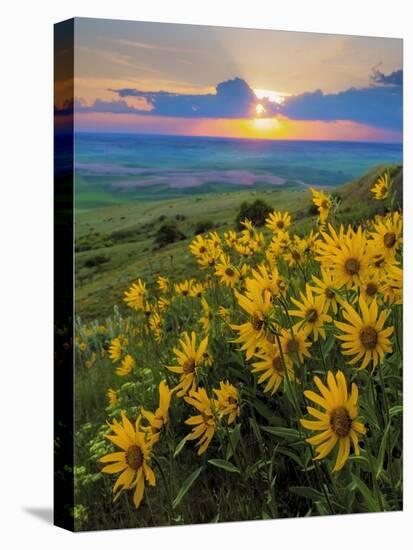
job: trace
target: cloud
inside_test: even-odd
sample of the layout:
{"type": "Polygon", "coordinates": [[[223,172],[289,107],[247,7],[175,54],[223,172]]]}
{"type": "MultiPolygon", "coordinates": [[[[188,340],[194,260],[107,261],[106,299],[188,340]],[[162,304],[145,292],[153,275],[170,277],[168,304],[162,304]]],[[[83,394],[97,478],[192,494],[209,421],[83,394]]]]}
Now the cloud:
{"type": "Polygon", "coordinates": [[[80,99],[76,99],[74,103],[74,109],[76,113],[102,113],[125,114],[140,114],[146,112],[129,105],[125,100],[119,100],[105,101],[100,99],[96,99],[91,105],[86,105],[84,101],[80,99]]]}
{"type": "Polygon", "coordinates": [[[287,97],[283,103],[279,104],[267,98],[258,99],[253,90],[246,81],[238,77],[219,83],[216,87],[215,93],[205,94],[187,94],[159,91],[143,91],[133,88],[111,89],[120,98],[109,102],[98,99],[90,106],[78,101],[75,105],[75,112],[125,113],[129,114],[154,115],[161,117],[188,118],[220,118],[227,119],[256,118],[256,106],[259,102],[264,108],[265,118],[281,115],[293,120],[314,120],[325,121],[348,120],[385,129],[401,130],[403,118],[402,110],[403,78],[403,70],[398,70],[386,75],[375,69],[372,76],[372,85],[364,88],[351,88],[341,92],[325,94],[320,90],[287,97]],[[146,109],[140,108],[139,102],[133,105],[129,104],[126,98],[140,98],[146,109]]]}
{"type": "Polygon", "coordinates": [[[372,86],[358,89],[352,88],[342,92],[331,94],[325,94],[320,90],[291,97],[286,99],[281,108],[282,114],[292,119],[329,121],[338,120],[349,120],[382,128],[401,130],[403,121],[402,106],[402,88],[389,86],[372,86]]]}
{"type": "Polygon", "coordinates": [[[216,87],[216,94],[181,94],[161,91],[157,92],[146,92],[128,88],[113,90],[120,98],[131,97],[142,97],[152,106],[151,115],[192,118],[249,118],[254,114],[257,101],[255,94],[245,80],[237,78],[219,83],[216,87]]]}
{"type": "Polygon", "coordinates": [[[399,69],[387,75],[377,70],[373,70],[373,74],[371,78],[375,84],[388,85],[400,87],[404,86],[403,85],[403,70],[399,69]]]}

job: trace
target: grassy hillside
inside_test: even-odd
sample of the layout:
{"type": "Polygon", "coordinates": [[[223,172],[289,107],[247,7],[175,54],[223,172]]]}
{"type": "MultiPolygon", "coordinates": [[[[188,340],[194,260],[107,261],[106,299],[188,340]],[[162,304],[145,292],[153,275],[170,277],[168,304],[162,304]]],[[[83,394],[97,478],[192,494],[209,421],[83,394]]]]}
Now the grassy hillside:
{"type": "MultiPolygon", "coordinates": [[[[275,209],[288,210],[295,220],[296,228],[305,230],[315,223],[316,217],[312,214],[310,193],[304,189],[247,189],[249,190],[202,194],[180,198],[148,201],[134,200],[125,204],[123,200],[115,205],[86,209],[87,201],[83,195],[80,202],[81,208],[76,211],[76,310],[82,319],[102,318],[110,314],[129,284],[141,276],[150,284],[160,273],[172,275],[174,280],[190,277],[196,273],[196,265],[188,250],[188,245],[192,239],[198,222],[207,220],[220,233],[232,228],[241,203],[261,198],[275,209]],[[156,232],[164,223],[174,223],[186,238],[157,250],[154,243],[156,232]]],[[[370,187],[387,166],[379,166],[358,179],[333,190],[337,197],[342,200],[337,216],[344,222],[371,215],[381,207],[371,198],[370,187]]],[[[402,168],[395,166],[390,166],[392,173],[401,198],[402,168]]]]}

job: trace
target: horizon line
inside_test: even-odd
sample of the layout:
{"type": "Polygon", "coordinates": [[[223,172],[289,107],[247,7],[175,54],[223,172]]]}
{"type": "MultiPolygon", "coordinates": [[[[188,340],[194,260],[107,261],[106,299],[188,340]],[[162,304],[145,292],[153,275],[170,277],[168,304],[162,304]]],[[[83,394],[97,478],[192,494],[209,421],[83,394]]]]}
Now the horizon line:
{"type": "Polygon", "coordinates": [[[162,133],[146,132],[129,132],[125,131],[99,130],[78,130],[74,129],[72,133],[75,137],[76,134],[104,134],[127,135],[163,137],[188,138],[214,139],[223,140],[261,141],[278,142],[308,142],[331,143],[356,143],[371,144],[394,145],[399,145],[403,146],[404,141],[388,141],[354,140],[326,139],[304,139],[282,138],[271,138],[265,137],[261,138],[257,137],[237,137],[223,136],[205,135],[183,134],[162,133]]]}

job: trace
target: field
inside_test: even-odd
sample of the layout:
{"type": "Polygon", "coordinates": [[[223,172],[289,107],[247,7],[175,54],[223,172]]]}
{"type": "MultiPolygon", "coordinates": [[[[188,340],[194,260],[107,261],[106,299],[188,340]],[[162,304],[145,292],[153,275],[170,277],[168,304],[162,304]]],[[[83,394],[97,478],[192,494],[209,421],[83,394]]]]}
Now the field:
{"type": "Polygon", "coordinates": [[[79,530],[399,510],[402,506],[402,403],[401,206],[402,168],[397,166],[379,166],[355,182],[313,193],[305,186],[282,189],[256,189],[155,200],[130,200],[122,196],[104,206],[90,194],[76,214],[76,413],[75,522],[79,530]],[[259,200],[280,215],[264,224],[236,224],[241,205],[259,200]],[[386,170],[392,185],[386,197],[376,201],[370,189],[386,170]],[[346,253],[353,262],[346,279],[339,267],[346,253]]]}

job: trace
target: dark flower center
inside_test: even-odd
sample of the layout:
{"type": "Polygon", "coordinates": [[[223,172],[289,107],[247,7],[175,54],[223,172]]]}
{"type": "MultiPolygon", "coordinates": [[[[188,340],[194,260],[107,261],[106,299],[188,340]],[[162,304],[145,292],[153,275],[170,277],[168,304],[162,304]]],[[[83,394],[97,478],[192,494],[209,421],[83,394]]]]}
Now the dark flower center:
{"type": "Polygon", "coordinates": [[[225,273],[228,277],[232,277],[236,274],[235,273],[232,269],[228,267],[227,269],[226,267],[225,273]]]}
{"type": "Polygon", "coordinates": [[[293,353],[298,352],[299,348],[299,344],[295,338],[293,339],[289,339],[287,343],[286,348],[288,353],[293,353]]]}
{"type": "Polygon", "coordinates": [[[260,331],[264,323],[257,313],[253,313],[255,314],[251,317],[251,323],[255,331],[260,331]]]}
{"type": "MultiPolygon", "coordinates": [[[[384,257],[380,257],[380,255],[374,262],[374,266],[377,268],[380,268],[383,264],[385,260],[384,261],[384,257]]],[[[375,257],[377,258],[377,256],[375,257]]]]}
{"type": "Polygon", "coordinates": [[[356,275],[360,270],[360,263],[358,259],[354,258],[348,258],[345,263],[345,268],[346,272],[350,275],[356,275]]]}
{"type": "Polygon", "coordinates": [[[378,334],[375,328],[371,327],[366,327],[361,330],[359,335],[360,339],[361,342],[366,349],[370,350],[374,349],[377,345],[378,339],[378,334]]]}
{"type": "Polygon", "coordinates": [[[193,358],[188,358],[183,365],[183,370],[185,374],[189,374],[194,372],[195,368],[195,362],[193,358]]]}
{"type": "Polygon", "coordinates": [[[310,323],[314,323],[317,321],[318,317],[318,312],[316,309],[312,308],[313,309],[309,309],[306,313],[306,316],[308,320],[310,323]]]}
{"type": "Polygon", "coordinates": [[[278,220],[276,223],[276,226],[280,229],[282,229],[284,226],[284,222],[282,220],[278,220]]]}
{"type": "Polygon", "coordinates": [[[350,417],[346,408],[342,407],[336,407],[330,414],[330,424],[331,428],[336,435],[341,438],[346,437],[349,433],[351,429],[352,421],[350,417]]]}
{"type": "Polygon", "coordinates": [[[366,287],[366,294],[369,296],[373,296],[378,292],[378,288],[375,282],[369,282],[366,287]]]}
{"type": "Polygon", "coordinates": [[[203,246],[202,245],[199,249],[199,253],[203,254],[204,253],[206,252],[206,248],[203,246]]]}
{"type": "Polygon", "coordinates": [[[396,241],[396,236],[394,232],[387,232],[384,236],[383,240],[386,248],[390,249],[395,245],[396,241]]]}
{"type": "Polygon", "coordinates": [[[133,445],[128,448],[126,452],[126,461],[130,468],[137,470],[142,466],[143,460],[143,455],[139,447],[135,445],[133,445]]]}
{"type": "Polygon", "coordinates": [[[329,208],[329,204],[327,200],[323,200],[321,204],[321,205],[323,209],[327,209],[329,208]]]}
{"type": "Polygon", "coordinates": [[[278,357],[274,357],[272,361],[272,369],[278,373],[282,373],[283,371],[282,365],[283,365],[282,361],[280,356],[276,356],[278,357]]]}
{"type": "Polygon", "coordinates": [[[329,299],[333,299],[335,295],[333,290],[327,287],[325,290],[325,296],[329,299]]]}

